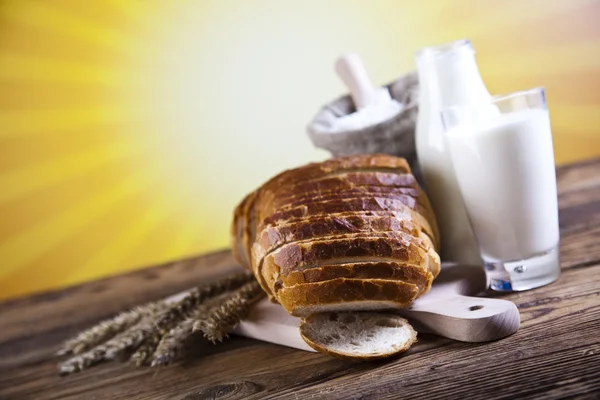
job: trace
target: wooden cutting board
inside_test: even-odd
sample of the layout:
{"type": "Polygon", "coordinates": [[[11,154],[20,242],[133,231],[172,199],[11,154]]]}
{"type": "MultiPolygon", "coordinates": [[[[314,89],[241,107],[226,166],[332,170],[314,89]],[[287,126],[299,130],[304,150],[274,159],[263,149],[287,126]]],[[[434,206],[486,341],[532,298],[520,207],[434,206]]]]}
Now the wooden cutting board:
{"type": "MultiPolygon", "coordinates": [[[[444,264],[429,293],[415,301],[411,308],[397,312],[409,320],[417,332],[434,334],[465,342],[485,342],[503,338],[516,332],[520,324],[520,314],[514,303],[506,300],[478,297],[471,297],[486,290],[489,283],[485,272],[481,267],[461,266],[453,264],[444,264]]],[[[300,319],[289,315],[281,306],[265,299],[254,306],[248,319],[242,322],[234,332],[239,335],[308,351],[315,351],[302,340],[299,331],[300,319]]]]}

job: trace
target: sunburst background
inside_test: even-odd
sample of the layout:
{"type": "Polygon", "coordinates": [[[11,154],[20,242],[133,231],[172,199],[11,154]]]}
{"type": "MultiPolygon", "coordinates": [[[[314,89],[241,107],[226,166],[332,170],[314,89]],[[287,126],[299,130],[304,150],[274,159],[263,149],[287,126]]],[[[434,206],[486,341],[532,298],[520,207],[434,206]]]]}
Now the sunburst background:
{"type": "Polygon", "coordinates": [[[548,0],[328,1],[152,1],[4,0],[0,7],[0,298],[72,284],[188,255],[227,247],[230,212],[243,195],[279,170],[326,157],[326,153],[313,149],[303,129],[320,106],[346,91],[333,72],[333,62],[340,53],[356,50],[363,58],[375,83],[384,84],[414,68],[413,53],[420,48],[465,37],[471,39],[478,52],[478,63],[489,88],[496,93],[543,85],[547,88],[555,139],[556,161],[562,163],[600,155],[600,1],[548,0]]]}

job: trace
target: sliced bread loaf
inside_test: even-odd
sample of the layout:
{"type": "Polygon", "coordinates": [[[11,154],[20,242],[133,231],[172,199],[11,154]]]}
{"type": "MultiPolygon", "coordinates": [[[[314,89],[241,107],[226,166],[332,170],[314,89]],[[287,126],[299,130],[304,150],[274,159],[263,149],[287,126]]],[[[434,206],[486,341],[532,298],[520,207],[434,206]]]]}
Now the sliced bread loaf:
{"type": "Polygon", "coordinates": [[[373,309],[405,306],[417,296],[425,291],[439,271],[439,257],[436,252],[439,238],[435,217],[428,200],[413,177],[405,160],[383,155],[359,155],[337,158],[320,163],[315,163],[281,173],[268,181],[244,200],[236,209],[232,231],[235,245],[234,253],[242,265],[251,268],[262,287],[272,300],[280,301],[288,311],[297,308],[296,313],[323,310],[322,304],[327,304],[327,310],[344,309],[373,309]],[[419,274],[408,273],[413,267],[422,269],[419,274]],[[331,271],[338,271],[342,276],[333,276],[331,271]],[[343,304],[347,300],[352,303],[349,307],[343,304]]]}

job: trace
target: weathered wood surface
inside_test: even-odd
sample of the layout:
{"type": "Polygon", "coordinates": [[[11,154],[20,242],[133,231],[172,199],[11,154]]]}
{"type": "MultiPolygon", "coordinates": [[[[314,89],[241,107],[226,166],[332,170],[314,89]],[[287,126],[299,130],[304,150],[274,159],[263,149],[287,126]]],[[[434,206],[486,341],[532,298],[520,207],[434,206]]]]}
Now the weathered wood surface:
{"type": "Polygon", "coordinates": [[[201,342],[184,361],[160,370],[140,369],[128,364],[107,363],[75,375],[61,377],[57,374],[55,353],[61,342],[97,321],[139,303],[163,297],[237,268],[228,250],[90,283],[64,290],[17,299],[0,304],[0,399],[263,399],[267,398],[318,399],[329,398],[354,399],[525,398],[600,398],[600,160],[562,167],[558,171],[561,235],[562,275],[557,283],[535,290],[507,295],[491,294],[515,301],[521,313],[522,327],[516,334],[504,340],[485,344],[467,344],[424,334],[419,336],[419,342],[402,357],[374,364],[357,364],[336,360],[321,354],[304,352],[235,336],[218,347],[201,342]]]}

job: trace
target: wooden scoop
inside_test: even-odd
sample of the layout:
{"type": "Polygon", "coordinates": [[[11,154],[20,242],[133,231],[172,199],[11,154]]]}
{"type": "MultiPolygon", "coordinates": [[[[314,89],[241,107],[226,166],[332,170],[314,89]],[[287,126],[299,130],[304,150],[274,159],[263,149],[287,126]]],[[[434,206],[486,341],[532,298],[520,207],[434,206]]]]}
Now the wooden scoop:
{"type": "Polygon", "coordinates": [[[372,105],[380,104],[386,102],[392,101],[388,88],[375,88],[371,81],[361,58],[355,53],[349,53],[341,56],[336,60],[335,67],[335,71],[348,88],[356,109],[358,111],[372,105]]]}
{"type": "MultiPolygon", "coordinates": [[[[469,297],[484,291],[489,286],[486,274],[482,267],[470,266],[460,266],[453,264],[444,264],[429,293],[416,300],[409,309],[398,311],[401,315],[408,319],[419,333],[431,333],[465,342],[482,342],[500,339],[515,333],[520,326],[520,315],[514,303],[506,300],[477,297],[469,297]]],[[[248,319],[242,322],[234,332],[239,335],[303,350],[314,351],[302,339],[299,332],[300,319],[289,315],[282,307],[265,299],[254,306],[248,319]]]]}

